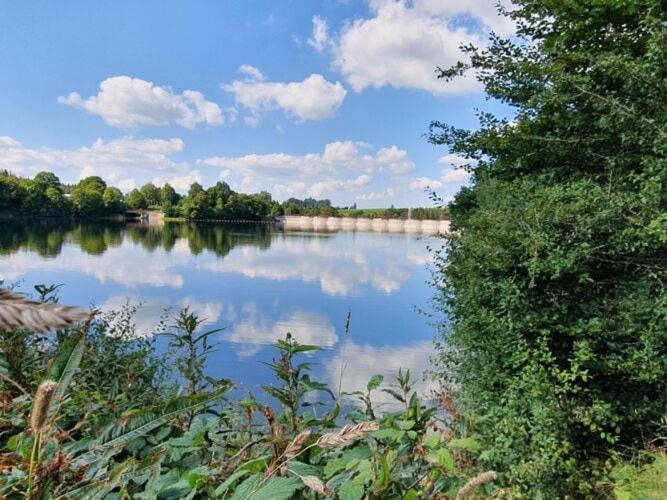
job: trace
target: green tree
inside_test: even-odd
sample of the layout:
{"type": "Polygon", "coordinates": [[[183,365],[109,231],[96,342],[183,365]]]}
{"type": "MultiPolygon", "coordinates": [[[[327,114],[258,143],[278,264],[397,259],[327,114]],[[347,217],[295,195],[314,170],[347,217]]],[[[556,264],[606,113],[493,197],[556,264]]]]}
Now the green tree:
{"type": "Polygon", "coordinates": [[[72,202],[77,215],[82,216],[97,216],[105,214],[105,208],[103,196],[103,192],[100,192],[95,184],[88,184],[83,187],[80,185],[73,189],[71,197],[72,202]]]}
{"type": "Polygon", "coordinates": [[[124,198],[122,192],[118,188],[114,187],[107,187],[104,191],[103,195],[103,199],[104,205],[107,210],[107,212],[115,214],[124,213],[125,208],[124,198]]]}
{"type": "Polygon", "coordinates": [[[189,195],[184,201],[182,208],[183,216],[190,219],[205,219],[210,217],[211,209],[208,198],[205,192],[202,190],[197,192],[192,196],[189,195]]]}
{"type": "Polygon", "coordinates": [[[188,197],[193,197],[197,194],[203,192],[204,190],[201,184],[196,182],[192,183],[188,191],[188,197]]]}
{"type": "Polygon", "coordinates": [[[98,176],[90,176],[80,180],[76,186],[83,189],[88,188],[98,192],[101,196],[107,186],[106,182],[102,178],[98,176]]]}
{"type": "MultiPolygon", "coordinates": [[[[443,371],[462,386],[462,398],[478,417],[476,427],[487,447],[484,457],[489,466],[508,471],[514,483],[548,498],[592,495],[605,462],[614,452],[629,453],[653,437],[667,406],[667,301],[665,290],[667,219],[664,208],[667,173],[667,62],[666,3],[655,0],[552,2],[517,0],[513,15],[518,27],[518,40],[492,37],[486,49],[467,48],[472,65],[490,95],[515,109],[513,121],[482,114],[478,131],[461,130],[434,121],[430,140],[470,159],[475,185],[461,192],[450,207],[454,232],[441,259],[441,299],[451,318],[451,326],[444,327],[443,371]]],[[[466,71],[467,65],[441,71],[446,79],[466,71]]]]}
{"type": "Polygon", "coordinates": [[[148,203],[145,197],[142,192],[137,189],[133,189],[127,196],[126,200],[128,207],[135,209],[145,209],[148,207],[148,203]]]}
{"type": "Polygon", "coordinates": [[[160,203],[165,211],[170,207],[176,204],[178,200],[178,195],[174,189],[169,183],[165,183],[161,189],[160,194],[160,203]]]}
{"type": "Polygon", "coordinates": [[[36,183],[42,185],[46,187],[51,187],[58,188],[60,185],[60,180],[56,175],[51,172],[41,171],[35,175],[34,180],[36,183]]]}
{"type": "Polygon", "coordinates": [[[58,187],[50,186],[46,188],[45,195],[48,200],[49,206],[49,212],[53,215],[58,215],[62,216],[70,214],[71,209],[71,204],[58,187]]]}
{"type": "Polygon", "coordinates": [[[149,182],[143,185],[140,189],[140,191],[149,206],[159,204],[161,200],[161,190],[154,185],[154,184],[149,182]]]}

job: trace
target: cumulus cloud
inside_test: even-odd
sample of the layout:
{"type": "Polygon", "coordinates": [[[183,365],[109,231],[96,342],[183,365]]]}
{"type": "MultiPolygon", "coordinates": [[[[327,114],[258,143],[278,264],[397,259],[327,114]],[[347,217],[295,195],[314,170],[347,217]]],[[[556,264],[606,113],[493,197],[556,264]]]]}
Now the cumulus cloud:
{"type": "Polygon", "coordinates": [[[448,154],[439,158],[438,163],[448,166],[441,173],[439,179],[432,179],[428,177],[420,177],[413,180],[409,186],[412,191],[423,191],[428,189],[435,190],[445,187],[456,188],[456,189],[470,180],[471,174],[462,167],[471,164],[470,160],[455,154],[448,154]]]}
{"type": "Polygon", "coordinates": [[[337,141],[325,145],[322,152],[299,155],[293,155],[285,153],[253,154],[237,157],[216,157],[200,160],[201,164],[219,168],[223,171],[227,170],[243,176],[247,185],[251,185],[259,178],[265,183],[271,183],[271,190],[279,199],[294,196],[312,196],[316,197],[340,191],[355,191],[370,184],[373,179],[371,175],[375,172],[387,172],[395,174],[405,174],[415,169],[415,165],[410,159],[406,151],[394,146],[379,149],[374,152],[369,144],[363,142],[347,141],[337,141]]]}
{"type": "Polygon", "coordinates": [[[356,199],[362,201],[377,201],[382,200],[389,199],[393,198],[396,194],[396,190],[393,188],[387,188],[386,190],[378,192],[373,191],[367,193],[363,193],[357,196],[356,199]]]}
{"type": "Polygon", "coordinates": [[[168,177],[166,176],[159,176],[154,179],[153,183],[159,186],[169,183],[175,190],[181,193],[185,193],[193,183],[202,183],[201,175],[199,170],[194,170],[180,175],[176,175],[168,177]]]}
{"type": "Polygon", "coordinates": [[[100,284],[113,283],[120,284],[130,288],[136,288],[148,285],[153,286],[166,286],[177,289],[184,285],[184,277],[176,268],[186,263],[192,258],[190,254],[170,254],[162,249],[156,249],[152,252],[148,253],[139,246],[123,244],[122,246],[111,246],[102,253],[97,255],[89,254],[74,245],[64,246],[58,259],[47,259],[37,258],[33,252],[18,252],[5,257],[0,262],[0,278],[7,280],[17,280],[31,272],[42,274],[49,272],[68,272],[88,275],[94,277],[100,284]]]}
{"type": "Polygon", "coordinates": [[[439,189],[444,184],[440,181],[428,178],[429,177],[420,177],[410,182],[409,188],[414,191],[423,191],[429,189],[439,189]]]}
{"type": "Polygon", "coordinates": [[[196,314],[202,322],[202,325],[211,325],[217,323],[223,311],[223,304],[215,301],[204,301],[188,297],[172,302],[162,298],[152,298],[144,299],[134,296],[115,295],[108,298],[99,308],[104,312],[118,311],[128,305],[137,309],[132,319],[135,326],[135,333],[139,336],[148,336],[158,331],[161,321],[174,317],[181,309],[188,307],[190,311],[196,314]]]}
{"type": "Polygon", "coordinates": [[[326,20],[316,15],[313,18],[313,30],[312,37],[308,39],[308,44],[314,48],[317,52],[323,52],[329,45],[330,41],[328,31],[328,25],[326,20]]]}
{"type": "MultiPolygon", "coordinates": [[[[394,1],[371,2],[373,17],[366,19],[358,19],[344,26],[333,50],[335,67],[340,70],[355,91],[361,91],[369,87],[387,87],[420,89],[443,95],[470,93],[482,88],[471,73],[446,84],[436,78],[435,68],[451,66],[464,57],[459,48],[461,44],[481,44],[481,38],[462,27],[455,27],[451,22],[452,14],[448,11],[420,6],[420,2],[394,1]]],[[[459,9],[461,15],[465,9],[459,9]]]]}
{"type": "Polygon", "coordinates": [[[284,339],[288,331],[299,343],[327,347],[333,346],[339,340],[334,328],[326,317],[316,313],[300,311],[296,311],[286,317],[273,322],[261,315],[255,307],[246,308],[247,316],[234,326],[230,333],[223,333],[220,339],[239,344],[250,344],[239,352],[239,357],[243,358],[255,354],[261,345],[273,345],[277,340],[284,339]]]}
{"type": "MultiPolygon", "coordinates": [[[[515,29],[515,24],[510,18],[500,15],[497,9],[498,0],[467,0],[464,2],[451,2],[439,0],[414,0],[413,5],[416,10],[428,15],[437,16],[454,20],[463,16],[468,16],[481,24],[486,31],[493,31],[502,35],[510,35],[515,29]]],[[[500,0],[501,7],[505,9],[511,9],[512,5],[512,1],[500,0]]],[[[377,3],[382,3],[390,0],[381,0],[377,3]]]]}
{"type": "Polygon", "coordinates": [[[201,123],[218,126],[224,122],[222,111],[216,103],[206,100],[202,93],[194,90],[186,90],[180,94],[174,92],[169,88],[156,85],[151,82],[127,76],[114,76],[106,79],[100,83],[100,89],[97,95],[86,98],[75,92],[58,98],[58,102],[75,107],[100,116],[105,122],[114,127],[125,128],[140,126],[162,126],[174,123],[190,129],[201,123]]]}
{"type": "Polygon", "coordinates": [[[132,177],[139,171],[150,172],[177,172],[187,170],[187,165],[174,160],[172,156],[181,152],[185,148],[182,139],[139,139],[128,137],[107,141],[98,138],[91,146],[86,146],[75,149],[34,149],[26,147],[14,139],[6,137],[0,140],[0,168],[5,168],[18,174],[30,176],[41,170],[53,171],[65,180],[72,181],[90,175],[100,175],[110,184],[127,188],[135,182],[132,177]]]}
{"type": "MultiPolygon", "coordinates": [[[[334,358],[326,363],[326,381],[332,386],[336,387],[340,379],[341,369],[343,374],[342,381],[342,390],[348,393],[356,391],[365,391],[367,383],[373,375],[379,374],[384,376],[383,387],[388,387],[396,383],[395,378],[400,367],[404,371],[409,369],[415,385],[414,390],[427,397],[437,388],[437,384],[429,380],[424,380],[423,376],[429,368],[429,360],[433,350],[432,342],[428,341],[419,342],[409,345],[395,346],[389,345],[381,346],[358,344],[352,341],[346,341],[334,358]]],[[[401,404],[390,395],[381,391],[373,391],[372,400],[375,407],[380,407],[385,411],[391,411],[398,408],[401,404]]]]}
{"type": "Polygon", "coordinates": [[[245,121],[252,125],[257,124],[264,113],[277,109],[281,109],[289,115],[303,121],[316,121],[331,117],[342,104],[347,92],[339,82],[332,83],[328,81],[320,74],[313,74],[299,82],[291,82],[287,83],[267,81],[259,69],[244,64],[239,70],[244,78],[221,86],[223,90],[233,95],[237,106],[241,106],[251,112],[245,121]]]}

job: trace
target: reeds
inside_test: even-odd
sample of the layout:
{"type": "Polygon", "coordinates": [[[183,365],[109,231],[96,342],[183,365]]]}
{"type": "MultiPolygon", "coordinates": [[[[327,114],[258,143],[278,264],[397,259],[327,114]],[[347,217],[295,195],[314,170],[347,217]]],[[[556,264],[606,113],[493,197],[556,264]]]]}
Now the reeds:
{"type": "Polygon", "coordinates": [[[295,458],[302,448],[310,436],[312,431],[306,430],[296,436],[290,444],[286,448],[282,455],[282,461],[285,462],[289,461],[295,458]]]}
{"type": "Polygon", "coordinates": [[[33,402],[32,410],[30,418],[30,426],[33,433],[39,433],[45,425],[54,392],[58,384],[52,380],[45,380],[39,385],[35,396],[33,402]]]}
{"type": "Polygon", "coordinates": [[[323,482],[316,476],[308,475],[310,476],[302,476],[301,479],[304,484],[312,491],[319,494],[324,495],[325,493],[325,486],[323,482]]]}
{"type": "Polygon", "coordinates": [[[368,433],[379,430],[379,424],[373,421],[369,421],[353,425],[345,425],[339,432],[323,434],[318,440],[316,444],[322,448],[344,447],[363,437],[368,433]]]}
{"type": "Polygon", "coordinates": [[[54,328],[61,328],[69,326],[79,321],[86,321],[91,317],[90,313],[78,308],[51,303],[44,303],[28,299],[22,295],[0,288],[0,329],[25,328],[37,332],[46,332],[54,328]]]}
{"type": "Polygon", "coordinates": [[[497,477],[497,473],[494,471],[487,471],[473,478],[469,481],[459,490],[457,495],[456,500],[462,500],[465,498],[476,489],[483,485],[495,480],[497,477]]]}
{"type": "Polygon", "coordinates": [[[32,410],[30,417],[30,425],[33,436],[33,445],[30,458],[28,480],[29,493],[31,490],[35,465],[39,461],[41,453],[42,435],[46,425],[49,412],[54,393],[59,383],[52,380],[45,380],[39,385],[33,400],[32,410]]]}

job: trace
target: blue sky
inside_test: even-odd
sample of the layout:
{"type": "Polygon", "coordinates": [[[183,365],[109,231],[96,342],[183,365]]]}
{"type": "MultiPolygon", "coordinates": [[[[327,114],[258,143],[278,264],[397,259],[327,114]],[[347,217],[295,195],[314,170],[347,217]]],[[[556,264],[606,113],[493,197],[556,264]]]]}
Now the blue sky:
{"type": "Polygon", "coordinates": [[[356,202],[361,207],[428,205],[427,184],[447,198],[467,179],[465,173],[453,167],[461,160],[427,143],[424,134],[433,118],[466,128],[476,126],[475,109],[503,112],[501,105],[486,100],[479,86],[471,76],[449,84],[435,80],[435,65],[448,66],[462,57],[457,46],[462,42],[483,43],[488,30],[511,33],[511,25],[495,14],[494,0],[373,0],[119,1],[18,2],[0,0],[0,61],[0,167],[29,177],[41,170],[55,171],[63,181],[72,182],[86,175],[99,175],[126,191],[145,182],[170,183],[183,192],[193,180],[208,185],[223,179],[237,190],[248,192],[267,190],[280,200],[290,197],[325,197],[342,206],[356,202]]]}

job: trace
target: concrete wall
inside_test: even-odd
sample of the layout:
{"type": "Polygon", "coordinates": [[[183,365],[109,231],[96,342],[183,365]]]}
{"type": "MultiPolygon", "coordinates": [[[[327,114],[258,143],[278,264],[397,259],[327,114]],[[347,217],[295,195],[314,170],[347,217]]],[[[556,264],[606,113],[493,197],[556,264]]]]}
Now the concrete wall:
{"type": "Polygon", "coordinates": [[[449,232],[449,221],[443,220],[418,220],[378,219],[339,217],[284,216],[279,218],[279,226],[287,230],[316,231],[331,231],[346,230],[405,233],[434,234],[444,234],[449,232]]]}

